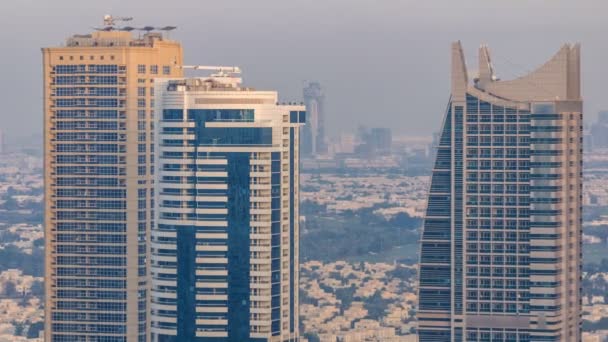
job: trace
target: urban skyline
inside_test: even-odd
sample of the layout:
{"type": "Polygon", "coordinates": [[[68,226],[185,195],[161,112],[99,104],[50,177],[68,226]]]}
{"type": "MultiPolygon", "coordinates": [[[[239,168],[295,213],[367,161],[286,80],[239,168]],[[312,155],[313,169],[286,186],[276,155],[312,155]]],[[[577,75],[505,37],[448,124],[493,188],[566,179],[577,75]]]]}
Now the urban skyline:
{"type": "MultiPolygon", "coordinates": [[[[265,24],[242,31],[245,21],[238,10],[222,33],[213,19],[205,22],[209,32],[192,45],[191,14],[166,13],[163,22],[182,17],[186,35],[172,25],[141,25],[131,17],[104,15],[102,23],[86,29],[70,28],[65,43],[42,44],[42,117],[20,130],[10,128],[28,115],[14,115],[2,125],[0,144],[0,339],[68,342],[223,341],[335,342],[373,340],[397,342],[524,341],[608,341],[608,258],[603,257],[608,240],[608,194],[608,116],[598,96],[601,48],[569,42],[599,23],[593,15],[577,29],[554,29],[542,44],[527,42],[540,32],[530,23],[510,29],[503,22],[524,6],[488,5],[503,11],[492,27],[472,33],[460,25],[436,38],[464,14],[456,9],[441,25],[414,38],[402,34],[393,15],[376,27],[370,19],[399,5],[365,7],[356,3],[339,17],[333,12],[342,5],[330,4],[305,36],[286,14],[268,22],[277,35],[263,35],[265,24]],[[442,62],[432,44],[443,44],[454,34],[466,41],[498,41],[498,53],[481,43],[475,68],[465,62],[470,52],[451,38],[450,63],[442,62]],[[559,38],[561,48],[543,64],[537,57],[559,38]],[[42,144],[34,136],[22,145],[15,143],[42,122],[42,144]],[[321,31],[343,43],[338,54],[318,35],[321,31]],[[286,34],[294,35],[279,49],[265,45],[263,41],[277,41],[286,34]],[[504,37],[525,31],[519,49],[504,37]],[[339,18],[331,30],[323,20],[339,18]],[[357,30],[347,23],[356,18],[361,19],[357,30]],[[357,36],[361,38],[353,47],[348,40],[357,36]]],[[[3,113],[26,111],[39,100],[25,101],[17,110],[18,81],[3,113]]],[[[558,5],[544,12],[538,24],[570,7],[558,5]]],[[[259,14],[257,7],[235,5],[237,9],[259,14]]],[[[415,11],[449,7],[420,4],[415,11]]],[[[15,54],[28,38],[26,31],[15,46],[15,54]]],[[[58,7],[73,0],[58,0],[58,7]]],[[[543,10],[535,3],[527,9],[543,10]]],[[[24,81],[32,68],[24,68],[24,81]]],[[[580,13],[569,22],[580,22],[580,13]]]]}

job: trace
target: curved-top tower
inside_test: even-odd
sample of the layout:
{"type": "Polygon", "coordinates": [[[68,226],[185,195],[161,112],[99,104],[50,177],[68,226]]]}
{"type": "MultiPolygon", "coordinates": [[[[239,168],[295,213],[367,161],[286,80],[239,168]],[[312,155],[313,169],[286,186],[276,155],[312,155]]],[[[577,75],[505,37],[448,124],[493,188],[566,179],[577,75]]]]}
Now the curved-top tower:
{"type": "Polygon", "coordinates": [[[580,91],[580,46],[564,45],[555,56],[534,72],[513,80],[501,81],[494,74],[488,48],[482,45],[479,52],[479,76],[469,83],[460,41],[452,44],[451,95],[445,116],[433,172],[421,245],[418,327],[419,341],[580,341],[580,306],[582,150],[582,101],[580,91]]]}

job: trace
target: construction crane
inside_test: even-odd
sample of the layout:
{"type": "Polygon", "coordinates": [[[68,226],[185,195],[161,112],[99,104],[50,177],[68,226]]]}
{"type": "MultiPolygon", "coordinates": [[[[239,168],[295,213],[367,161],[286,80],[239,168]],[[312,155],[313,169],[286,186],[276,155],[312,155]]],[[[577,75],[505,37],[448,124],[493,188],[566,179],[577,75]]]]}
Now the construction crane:
{"type": "Polygon", "coordinates": [[[236,66],[215,66],[193,65],[182,65],[184,66],[177,65],[176,67],[183,69],[199,70],[212,71],[216,71],[210,76],[221,77],[232,76],[236,74],[241,74],[241,69],[236,66]]]}

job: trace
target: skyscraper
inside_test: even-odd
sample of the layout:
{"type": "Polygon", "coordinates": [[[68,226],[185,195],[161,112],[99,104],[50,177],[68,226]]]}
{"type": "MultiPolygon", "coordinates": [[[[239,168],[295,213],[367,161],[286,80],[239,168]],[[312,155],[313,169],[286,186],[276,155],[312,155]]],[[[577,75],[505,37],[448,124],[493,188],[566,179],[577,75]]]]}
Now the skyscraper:
{"type": "Polygon", "coordinates": [[[45,214],[46,266],[45,341],[102,341],[106,342],[145,341],[148,334],[148,236],[152,222],[153,166],[153,80],[158,77],[179,77],[183,72],[174,66],[182,64],[182,50],[179,43],[165,39],[160,33],[150,32],[138,38],[129,32],[116,30],[111,17],[107,17],[105,30],[70,37],[63,47],[43,48],[45,159],[45,214]]]}
{"type": "Polygon", "coordinates": [[[304,101],[308,115],[308,122],[302,129],[302,139],[301,148],[303,156],[315,156],[319,154],[327,153],[327,144],[325,134],[325,115],[324,104],[325,98],[320,85],[318,82],[311,82],[303,91],[304,101]]]}
{"type": "Polygon", "coordinates": [[[152,341],[296,341],[298,337],[298,282],[299,128],[305,121],[304,106],[277,105],[278,95],[273,91],[258,91],[242,86],[240,78],[220,68],[220,72],[210,77],[166,80],[157,84],[159,122],[157,126],[157,223],[152,232],[152,341]]]}
{"type": "Polygon", "coordinates": [[[418,327],[419,341],[580,341],[581,306],[580,302],[581,246],[582,101],[580,91],[580,58],[579,46],[564,45],[555,56],[534,72],[513,80],[501,81],[494,75],[488,48],[482,45],[479,52],[479,76],[470,85],[460,42],[452,45],[451,94],[443,123],[431,185],[421,244],[418,327]]]}

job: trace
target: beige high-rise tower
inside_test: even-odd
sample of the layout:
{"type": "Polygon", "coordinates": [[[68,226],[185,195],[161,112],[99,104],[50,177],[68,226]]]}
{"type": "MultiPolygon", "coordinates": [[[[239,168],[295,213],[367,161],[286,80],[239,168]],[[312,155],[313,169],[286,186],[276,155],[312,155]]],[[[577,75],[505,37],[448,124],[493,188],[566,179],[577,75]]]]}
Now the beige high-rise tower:
{"type": "Polygon", "coordinates": [[[482,46],[479,51],[479,75],[470,83],[461,46],[459,42],[452,45],[452,93],[445,116],[434,166],[421,244],[418,323],[419,342],[443,341],[505,341],[514,342],[549,341],[581,341],[581,257],[582,235],[581,195],[582,185],[582,102],[580,84],[580,49],[578,45],[564,45],[548,62],[529,74],[512,80],[500,80],[494,75],[488,47],[482,46]]]}
{"type": "Polygon", "coordinates": [[[115,28],[112,18],[108,16],[105,29],[88,34],[71,36],[63,47],[42,48],[44,68],[45,185],[46,291],[45,340],[50,342],[69,341],[98,341],[111,342],[146,341],[149,335],[149,281],[148,276],[150,227],[153,223],[153,166],[154,78],[182,76],[182,49],[179,43],[167,39],[160,33],[132,34],[129,27],[121,31],[115,28]]]}

